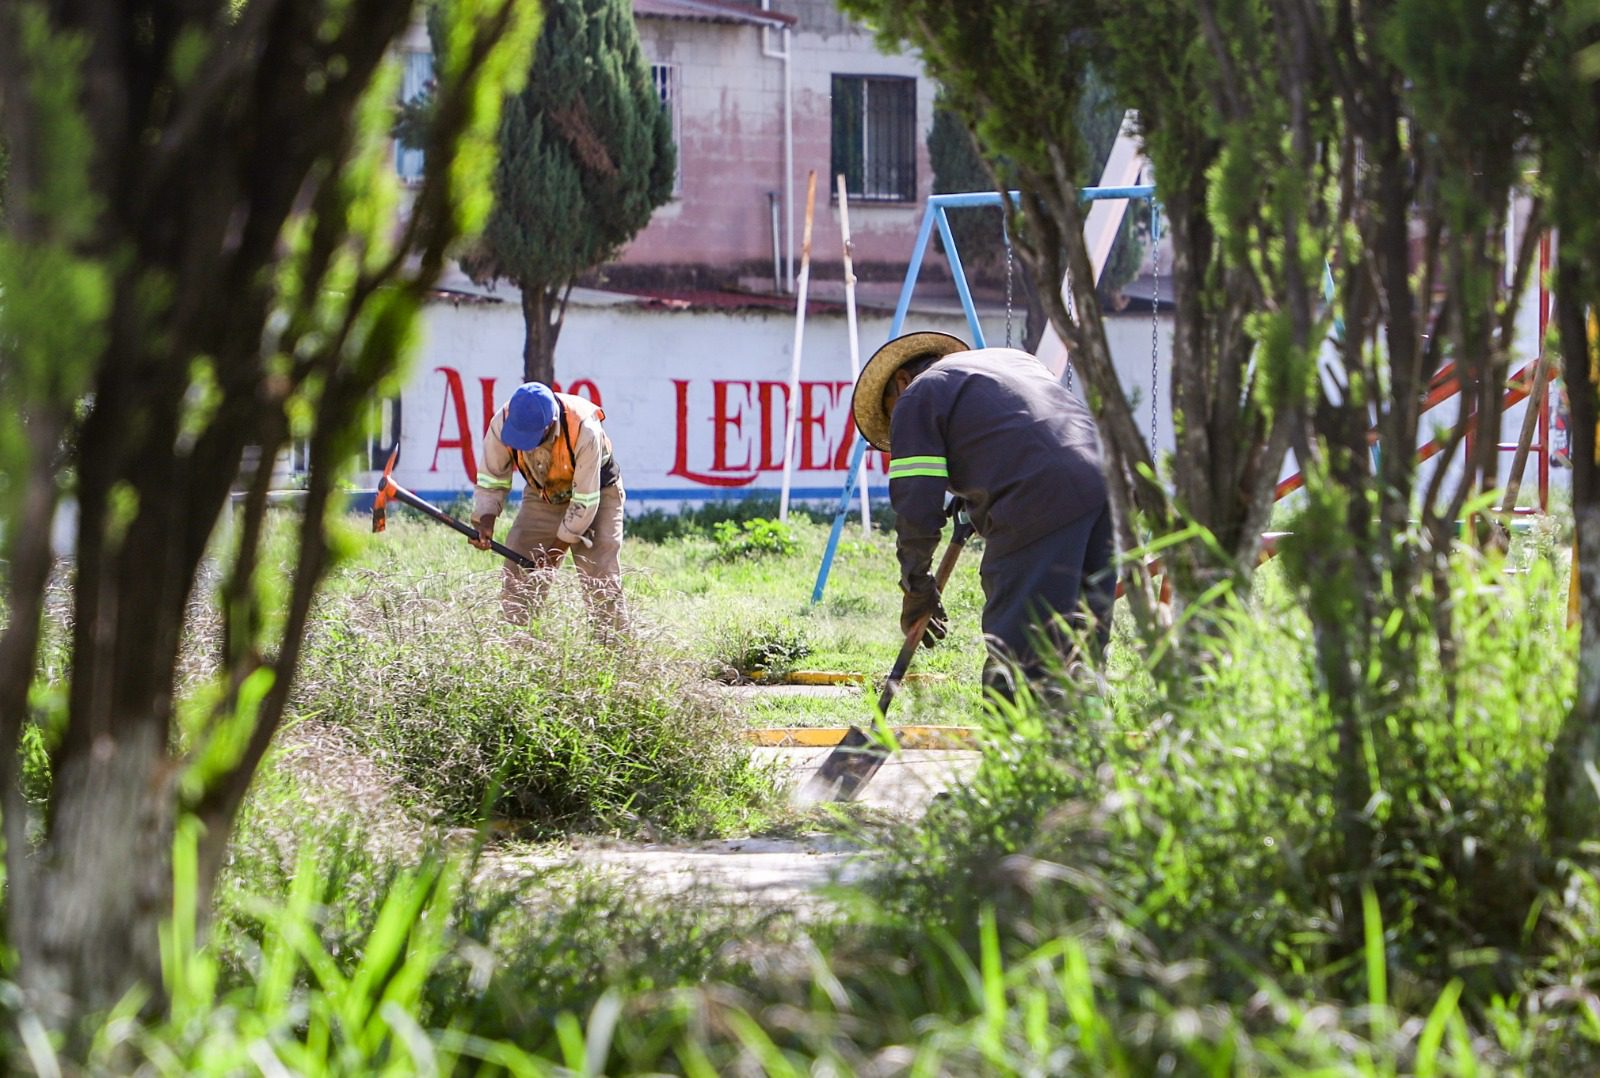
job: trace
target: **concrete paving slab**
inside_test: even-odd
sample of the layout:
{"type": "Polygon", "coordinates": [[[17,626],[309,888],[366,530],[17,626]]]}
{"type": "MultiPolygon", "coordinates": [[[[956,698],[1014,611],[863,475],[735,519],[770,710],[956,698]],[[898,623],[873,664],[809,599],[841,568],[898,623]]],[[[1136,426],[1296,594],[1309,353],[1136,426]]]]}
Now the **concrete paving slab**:
{"type": "Polygon", "coordinates": [[[765,907],[816,912],[827,902],[820,892],[831,885],[857,883],[871,869],[868,856],[827,838],[791,840],[763,839],[726,840],[681,846],[646,844],[579,848],[569,851],[497,857],[494,871],[530,873],[571,866],[614,871],[649,893],[670,896],[693,894],[700,899],[736,903],[756,903],[765,907]]]}
{"type": "MultiPolygon", "coordinates": [[[[954,784],[967,781],[974,774],[981,759],[981,752],[964,750],[906,750],[888,757],[855,799],[856,803],[916,816],[922,815],[936,795],[954,784]]],[[[757,748],[752,750],[757,759],[775,761],[788,770],[792,789],[797,789],[818,770],[832,748],[757,748]]]]}
{"type": "MultiPolygon", "coordinates": [[[[646,893],[664,896],[695,896],[697,900],[738,904],[750,903],[810,916],[828,911],[827,887],[861,882],[873,869],[873,856],[832,837],[814,836],[797,839],[739,839],[678,845],[644,844],[581,845],[564,849],[489,853],[483,865],[485,873],[520,875],[577,866],[614,873],[646,893]]],[[[966,779],[975,771],[982,754],[975,751],[907,750],[888,758],[855,802],[919,818],[938,792],[966,779]]],[[[828,748],[754,748],[755,757],[780,765],[794,789],[808,778],[832,750],[828,748]]]]}

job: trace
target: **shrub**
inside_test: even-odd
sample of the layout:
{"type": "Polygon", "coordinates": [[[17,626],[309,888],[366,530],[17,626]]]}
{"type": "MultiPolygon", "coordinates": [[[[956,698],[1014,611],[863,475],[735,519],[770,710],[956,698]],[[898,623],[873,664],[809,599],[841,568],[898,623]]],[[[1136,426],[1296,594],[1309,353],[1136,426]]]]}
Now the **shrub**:
{"type": "Polygon", "coordinates": [[[51,786],[50,761],[43,730],[31,721],[22,725],[21,738],[21,780],[23,799],[34,806],[43,806],[48,802],[51,786]]]}
{"type": "MultiPolygon", "coordinates": [[[[697,507],[674,510],[651,509],[630,516],[625,527],[630,540],[652,543],[661,543],[683,538],[712,538],[717,525],[730,522],[736,524],[763,519],[776,519],[779,514],[779,503],[777,498],[762,496],[722,501],[709,501],[697,507]]],[[[791,515],[822,523],[832,523],[832,510],[796,502],[790,506],[791,515]]]]}
{"type": "Polygon", "coordinates": [[[559,583],[532,627],[518,632],[500,622],[496,578],[476,573],[445,589],[437,579],[404,586],[388,575],[367,577],[370,587],[329,603],[308,649],[297,702],[298,712],[344,726],[364,752],[450,822],[471,824],[486,813],[520,822],[536,834],[573,831],[702,833],[748,826],[772,797],[771,783],[736,737],[736,721],[723,700],[697,678],[692,663],[673,656],[649,638],[629,637],[611,646],[590,637],[575,584],[559,583]]]}
{"type": "Polygon", "coordinates": [[[715,525],[713,532],[717,557],[724,561],[767,555],[786,556],[795,552],[799,545],[792,531],[784,522],[763,518],[740,522],[722,521],[715,525]]]}
{"type": "Polygon", "coordinates": [[[777,674],[793,669],[798,662],[812,653],[812,646],[805,628],[788,617],[773,619],[762,617],[746,620],[735,616],[714,629],[712,675],[729,681],[757,673],[777,674]]]}

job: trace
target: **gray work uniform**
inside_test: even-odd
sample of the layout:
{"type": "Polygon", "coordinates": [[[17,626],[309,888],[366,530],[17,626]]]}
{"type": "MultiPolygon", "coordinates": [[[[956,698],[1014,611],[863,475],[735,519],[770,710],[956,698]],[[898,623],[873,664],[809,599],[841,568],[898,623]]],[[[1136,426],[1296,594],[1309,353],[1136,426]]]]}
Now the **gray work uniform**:
{"type": "MultiPolygon", "coordinates": [[[[944,503],[947,490],[962,499],[985,548],[981,573],[985,597],[982,627],[997,657],[1015,660],[1030,677],[1044,673],[1038,633],[1058,614],[1077,619],[1080,602],[1086,601],[1102,648],[1109,634],[1114,587],[1110,514],[1094,423],[1086,407],[1032,356],[1016,349],[993,348],[952,353],[915,378],[899,397],[891,418],[890,496],[897,518],[897,547],[904,590],[924,588],[945,521],[944,503]]],[[[1065,636],[1049,633],[1052,650],[1067,648],[1065,636]]]]}

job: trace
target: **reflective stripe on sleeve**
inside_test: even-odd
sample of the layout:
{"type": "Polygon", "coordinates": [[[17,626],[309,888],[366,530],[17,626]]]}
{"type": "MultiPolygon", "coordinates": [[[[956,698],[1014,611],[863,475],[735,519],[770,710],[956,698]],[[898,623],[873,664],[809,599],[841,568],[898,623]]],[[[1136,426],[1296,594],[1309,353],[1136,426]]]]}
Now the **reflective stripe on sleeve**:
{"type": "Polygon", "coordinates": [[[497,480],[481,472],[476,482],[477,487],[487,490],[510,490],[512,486],[512,479],[497,480]]]}
{"type": "Polygon", "coordinates": [[[939,456],[908,456],[890,460],[888,479],[922,477],[948,477],[947,457],[939,456]]]}
{"type": "Polygon", "coordinates": [[[571,500],[574,504],[587,508],[598,504],[601,497],[600,492],[596,492],[585,494],[574,491],[571,496],[571,500]]]}

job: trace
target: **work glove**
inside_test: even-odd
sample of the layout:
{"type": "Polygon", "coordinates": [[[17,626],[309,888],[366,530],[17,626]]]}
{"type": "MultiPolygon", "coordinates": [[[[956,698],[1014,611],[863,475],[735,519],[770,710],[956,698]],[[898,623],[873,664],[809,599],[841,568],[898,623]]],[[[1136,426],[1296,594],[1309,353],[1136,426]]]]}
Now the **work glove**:
{"type": "Polygon", "coordinates": [[[469,544],[480,550],[490,550],[496,521],[496,515],[486,515],[473,518],[472,524],[478,533],[477,538],[468,538],[469,544]]]}
{"type": "Polygon", "coordinates": [[[916,624],[924,615],[929,615],[921,641],[922,646],[931,648],[946,636],[948,629],[948,617],[941,603],[938,592],[930,578],[903,593],[901,628],[903,634],[909,635],[916,624]]]}

